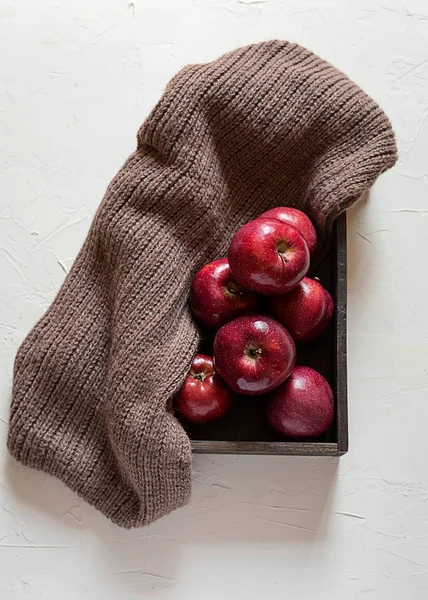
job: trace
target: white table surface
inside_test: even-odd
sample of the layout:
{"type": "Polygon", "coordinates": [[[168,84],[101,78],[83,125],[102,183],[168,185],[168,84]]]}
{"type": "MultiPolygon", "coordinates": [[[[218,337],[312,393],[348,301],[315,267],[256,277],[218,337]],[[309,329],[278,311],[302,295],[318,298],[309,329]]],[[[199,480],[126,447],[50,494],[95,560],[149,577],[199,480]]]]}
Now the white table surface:
{"type": "Polygon", "coordinates": [[[264,600],[289,598],[293,600],[426,600],[428,596],[428,175],[428,1],[422,0],[76,0],[0,0],[0,211],[0,376],[0,600],[55,600],[156,598],[170,600],[264,600]],[[136,132],[171,76],[186,63],[209,60],[234,47],[274,37],[300,42],[343,70],[379,102],[392,120],[399,146],[400,162],[377,182],[367,201],[349,211],[349,363],[350,453],[340,460],[278,457],[195,456],[192,503],[149,527],[128,532],[113,525],[55,479],[23,467],[8,457],[5,445],[14,355],[20,342],[52,300],[81,245],[106,186],[135,145],[136,132]]]}

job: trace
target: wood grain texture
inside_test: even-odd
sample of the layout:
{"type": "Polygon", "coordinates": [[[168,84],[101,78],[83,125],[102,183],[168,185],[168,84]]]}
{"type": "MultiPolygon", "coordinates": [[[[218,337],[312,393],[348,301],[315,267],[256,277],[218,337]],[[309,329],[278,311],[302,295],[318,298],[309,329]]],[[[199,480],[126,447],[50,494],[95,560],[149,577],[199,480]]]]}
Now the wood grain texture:
{"type": "Polygon", "coordinates": [[[227,442],[221,441],[206,441],[200,440],[191,442],[193,452],[197,453],[232,454],[251,454],[266,455],[270,454],[283,455],[314,456],[320,455],[327,456],[336,456],[340,455],[338,443],[294,442],[241,442],[231,441],[227,442]]]}
{"type": "MultiPolygon", "coordinates": [[[[204,426],[186,426],[191,442],[193,452],[200,453],[265,454],[339,456],[348,451],[347,379],[346,328],[347,298],[347,279],[346,214],[342,214],[336,221],[331,249],[322,262],[310,275],[318,278],[333,296],[336,306],[335,317],[326,332],[311,344],[297,346],[297,363],[309,366],[320,372],[331,383],[335,396],[336,419],[332,427],[320,437],[297,441],[281,436],[272,430],[266,422],[264,412],[269,395],[258,397],[237,397],[230,413],[218,421],[204,426]]],[[[212,339],[208,337],[202,341],[201,351],[207,354],[212,354],[212,339]]]]}
{"type": "Polygon", "coordinates": [[[335,357],[336,410],[337,426],[338,454],[341,455],[348,451],[348,418],[347,395],[347,276],[347,248],[346,225],[346,212],[338,218],[336,225],[336,316],[335,357]]]}

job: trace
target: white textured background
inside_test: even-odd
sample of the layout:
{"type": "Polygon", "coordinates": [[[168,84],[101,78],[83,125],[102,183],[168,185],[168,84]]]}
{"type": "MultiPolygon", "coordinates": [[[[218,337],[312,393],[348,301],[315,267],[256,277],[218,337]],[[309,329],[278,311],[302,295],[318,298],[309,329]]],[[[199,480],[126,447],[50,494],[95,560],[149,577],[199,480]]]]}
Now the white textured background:
{"type": "Polygon", "coordinates": [[[0,600],[54,600],[159,598],[169,600],[264,600],[289,598],[293,600],[426,600],[428,596],[428,307],[428,1],[422,0],[71,0],[0,0],[0,274],[1,380],[0,425],[0,600]],[[54,479],[22,467],[7,456],[5,445],[14,354],[20,342],[54,297],[83,240],[107,184],[135,146],[135,133],[173,74],[186,63],[210,60],[233,47],[275,37],[298,41],[342,69],[378,101],[392,119],[400,151],[400,163],[378,181],[367,202],[349,213],[349,355],[350,453],[340,460],[278,457],[195,456],[192,504],[147,528],[128,532],[114,526],[54,479]]]}

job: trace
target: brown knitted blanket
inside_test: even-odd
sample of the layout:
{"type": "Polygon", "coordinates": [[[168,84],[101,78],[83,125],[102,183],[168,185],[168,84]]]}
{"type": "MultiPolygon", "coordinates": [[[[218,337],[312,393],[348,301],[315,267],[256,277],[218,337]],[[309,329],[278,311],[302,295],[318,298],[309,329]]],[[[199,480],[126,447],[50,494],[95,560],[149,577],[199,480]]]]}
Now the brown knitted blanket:
{"type": "Polygon", "coordinates": [[[198,345],[199,333],[189,311],[187,300],[192,276],[204,263],[225,255],[230,238],[240,225],[275,205],[292,205],[304,210],[317,226],[322,254],[334,218],[352,204],[396,159],[396,146],[390,124],[382,110],[346,76],[301,46],[281,41],[271,41],[235,50],[210,64],[188,66],[176,75],[138,134],[138,147],[112,181],[94,219],[86,241],[53,304],[24,341],[16,357],[8,445],[10,452],[21,462],[58,477],[118,525],[129,527],[145,525],[189,501],[191,486],[191,449],[187,435],[170,410],[172,397],[181,386],[198,345]]]}

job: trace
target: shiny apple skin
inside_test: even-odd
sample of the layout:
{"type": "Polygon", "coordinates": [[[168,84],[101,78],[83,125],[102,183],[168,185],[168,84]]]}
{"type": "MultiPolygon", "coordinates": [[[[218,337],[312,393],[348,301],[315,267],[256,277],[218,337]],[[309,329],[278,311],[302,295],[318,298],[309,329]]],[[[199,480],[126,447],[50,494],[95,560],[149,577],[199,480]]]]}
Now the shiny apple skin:
{"type": "Polygon", "coordinates": [[[266,416],[269,423],[276,431],[283,435],[295,438],[312,437],[321,435],[330,428],[334,420],[334,396],[330,386],[323,376],[311,368],[303,366],[297,366],[287,380],[272,393],[272,398],[266,409],[266,416]]]}
{"type": "Polygon", "coordinates": [[[236,319],[226,324],[217,332],[214,342],[214,361],[216,370],[226,383],[234,392],[245,395],[257,395],[265,393],[279,386],[290,374],[294,368],[296,356],[295,345],[290,335],[285,328],[271,317],[266,315],[248,315],[236,319]]]}
{"type": "Polygon", "coordinates": [[[317,235],[316,230],[311,220],[305,213],[298,209],[290,207],[276,207],[261,214],[259,218],[274,218],[292,225],[298,229],[306,241],[309,251],[312,256],[315,253],[317,245],[317,235]]]}
{"type": "Polygon", "coordinates": [[[293,226],[275,219],[260,218],[246,224],[239,229],[233,237],[229,248],[228,257],[231,270],[238,282],[245,288],[253,292],[266,295],[276,295],[285,294],[295,287],[308,271],[310,262],[310,255],[306,242],[298,230],[293,226]]]}
{"type": "Polygon", "coordinates": [[[190,304],[193,312],[198,322],[205,327],[213,329],[218,328],[225,323],[239,316],[255,310],[257,305],[257,296],[240,285],[232,274],[227,257],[206,264],[195,276],[192,282],[190,297],[190,304]]]}
{"type": "Polygon", "coordinates": [[[226,414],[231,407],[233,400],[233,394],[215,371],[213,359],[207,355],[197,354],[194,359],[189,373],[182,387],[175,397],[175,410],[182,418],[190,423],[197,424],[205,424],[217,420],[226,414]]]}
{"type": "Polygon", "coordinates": [[[278,321],[288,329],[295,342],[304,343],[311,341],[321,334],[328,324],[331,318],[331,304],[333,301],[330,295],[318,281],[305,277],[299,283],[292,291],[285,295],[272,297],[268,299],[268,310],[278,321]]]}

